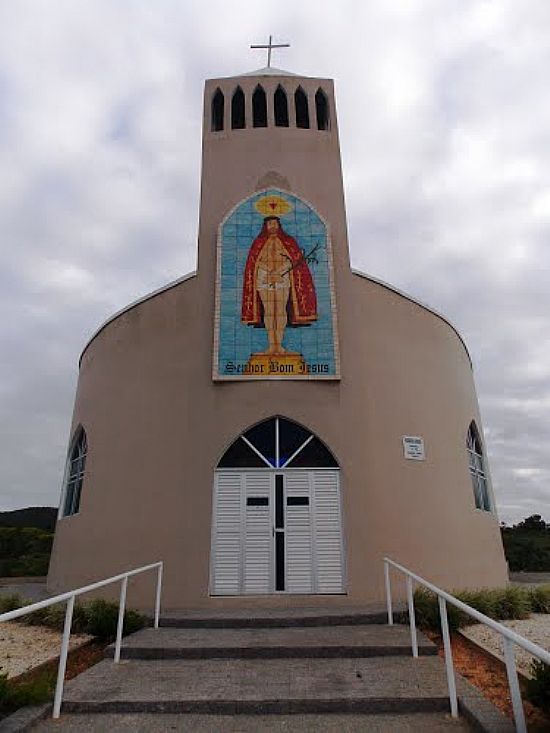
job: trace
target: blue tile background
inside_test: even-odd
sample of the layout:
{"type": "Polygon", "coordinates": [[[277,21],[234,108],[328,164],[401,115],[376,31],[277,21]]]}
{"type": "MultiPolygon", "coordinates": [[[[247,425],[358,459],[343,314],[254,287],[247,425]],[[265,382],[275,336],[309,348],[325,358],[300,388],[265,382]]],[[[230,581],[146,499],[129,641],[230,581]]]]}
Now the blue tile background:
{"type": "Polygon", "coordinates": [[[307,363],[326,366],[329,370],[322,372],[324,376],[336,376],[335,356],[330,297],[330,285],[326,227],[314,211],[294,195],[274,189],[254,195],[241,204],[226,221],[222,228],[220,295],[220,321],[218,369],[220,375],[230,374],[226,368],[229,363],[245,365],[253,352],[264,351],[268,346],[267,334],[264,328],[256,328],[241,324],[241,306],[243,275],[248,252],[252,243],[263,227],[263,216],[254,209],[255,201],[267,195],[278,195],[292,204],[292,210],[281,218],[281,224],[285,231],[296,239],[299,246],[308,252],[319,242],[319,246],[315,253],[318,263],[309,264],[316,290],[317,299],[318,321],[306,327],[286,328],[283,345],[289,350],[301,353],[307,363]]]}

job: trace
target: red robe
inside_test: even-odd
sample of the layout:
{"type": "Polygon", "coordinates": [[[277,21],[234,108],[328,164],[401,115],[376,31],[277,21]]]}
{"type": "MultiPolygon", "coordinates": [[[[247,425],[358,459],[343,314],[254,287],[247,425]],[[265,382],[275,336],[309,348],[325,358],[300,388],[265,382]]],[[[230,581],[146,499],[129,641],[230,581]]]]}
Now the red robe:
{"type": "MultiPolygon", "coordinates": [[[[283,244],[289,259],[290,292],[287,306],[288,324],[292,326],[307,325],[317,320],[317,303],[314,283],[311,273],[302,253],[295,239],[286,233],[280,226],[277,236],[283,244]]],[[[256,277],[257,261],[265,243],[269,237],[265,221],[263,228],[252,244],[247,257],[244,273],[241,313],[241,319],[243,323],[248,325],[263,326],[263,308],[258,291],[255,287],[256,277]]]]}

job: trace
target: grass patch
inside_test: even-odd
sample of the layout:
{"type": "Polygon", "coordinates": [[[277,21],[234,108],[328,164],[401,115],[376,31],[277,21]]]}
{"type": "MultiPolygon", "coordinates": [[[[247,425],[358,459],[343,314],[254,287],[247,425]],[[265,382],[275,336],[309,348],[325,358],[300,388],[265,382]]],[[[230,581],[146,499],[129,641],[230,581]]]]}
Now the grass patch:
{"type": "Polygon", "coordinates": [[[56,670],[49,668],[45,668],[38,671],[27,679],[19,679],[11,680],[7,679],[7,674],[0,674],[0,713],[7,715],[23,706],[44,704],[52,699],[56,681],[56,670]]]}
{"type": "Polygon", "coordinates": [[[544,585],[532,586],[528,588],[529,599],[532,611],[536,613],[550,613],[550,585],[544,585]]]}
{"type": "MultiPolygon", "coordinates": [[[[532,612],[541,613],[550,613],[550,585],[524,588],[515,586],[498,589],[483,589],[451,592],[457,599],[472,607],[490,618],[497,620],[522,619],[527,618],[532,612]]],[[[417,588],[414,595],[415,607],[415,613],[418,625],[422,628],[439,631],[440,627],[439,607],[437,596],[424,588],[417,588]]],[[[449,626],[452,630],[475,623],[474,619],[451,604],[447,603],[449,626]]]]}

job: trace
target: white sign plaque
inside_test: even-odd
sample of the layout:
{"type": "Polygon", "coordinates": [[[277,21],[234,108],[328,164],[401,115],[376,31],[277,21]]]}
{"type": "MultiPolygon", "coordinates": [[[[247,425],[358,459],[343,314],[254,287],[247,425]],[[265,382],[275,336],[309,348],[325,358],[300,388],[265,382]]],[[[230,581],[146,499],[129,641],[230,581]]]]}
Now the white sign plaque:
{"type": "Polygon", "coordinates": [[[404,456],[406,459],[417,460],[425,460],[424,442],[422,437],[414,436],[403,436],[402,439],[403,444],[404,456]]]}

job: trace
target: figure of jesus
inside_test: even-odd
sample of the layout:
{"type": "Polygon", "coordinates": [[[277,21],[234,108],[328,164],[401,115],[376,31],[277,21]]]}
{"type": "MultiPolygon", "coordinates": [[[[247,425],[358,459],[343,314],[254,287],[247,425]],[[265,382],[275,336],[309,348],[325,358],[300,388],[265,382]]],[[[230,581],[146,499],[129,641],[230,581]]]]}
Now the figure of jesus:
{"type": "Polygon", "coordinates": [[[282,345],[286,326],[305,326],[317,320],[317,306],[314,282],[306,260],[295,239],[284,231],[278,217],[265,217],[261,232],[253,242],[249,251],[244,273],[241,319],[244,324],[266,328],[268,339],[268,348],[261,354],[270,355],[281,355],[290,353],[282,345]]]}

